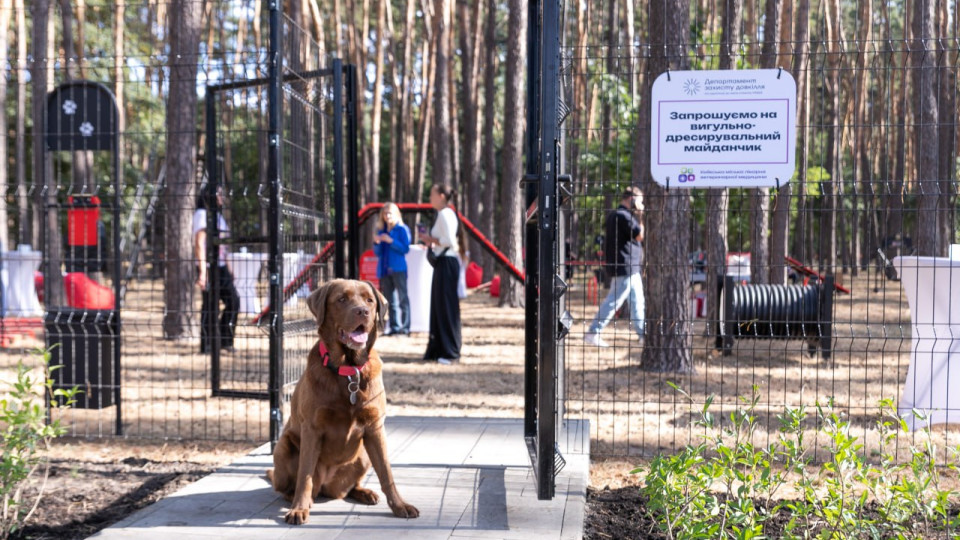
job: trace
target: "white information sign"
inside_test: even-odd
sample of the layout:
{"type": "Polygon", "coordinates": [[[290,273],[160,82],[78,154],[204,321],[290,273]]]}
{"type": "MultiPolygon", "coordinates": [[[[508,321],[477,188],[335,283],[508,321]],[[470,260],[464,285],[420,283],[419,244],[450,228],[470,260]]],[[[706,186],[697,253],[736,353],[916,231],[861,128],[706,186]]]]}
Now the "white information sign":
{"type": "Polygon", "coordinates": [[[651,174],[659,184],[670,187],[693,188],[738,187],[774,187],[789,182],[795,171],[796,123],[796,83],[789,72],[778,69],[763,70],[687,71],[663,73],[655,81],[652,88],[651,155],[651,174]]]}

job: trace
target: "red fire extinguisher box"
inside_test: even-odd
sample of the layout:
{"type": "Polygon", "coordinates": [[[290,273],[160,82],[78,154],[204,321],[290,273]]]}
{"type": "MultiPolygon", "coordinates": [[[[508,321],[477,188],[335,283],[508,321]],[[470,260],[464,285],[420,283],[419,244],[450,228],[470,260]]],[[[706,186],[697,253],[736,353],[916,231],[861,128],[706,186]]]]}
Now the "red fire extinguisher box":
{"type": "Polygon", "coordinates": [[[68,246],[96,246],[98,242],[98,222],[100,218],[100,200],[97,196],[87,195],[73,195],[68,198],[69,208],[67,213],[68,223],[68,246]]]}

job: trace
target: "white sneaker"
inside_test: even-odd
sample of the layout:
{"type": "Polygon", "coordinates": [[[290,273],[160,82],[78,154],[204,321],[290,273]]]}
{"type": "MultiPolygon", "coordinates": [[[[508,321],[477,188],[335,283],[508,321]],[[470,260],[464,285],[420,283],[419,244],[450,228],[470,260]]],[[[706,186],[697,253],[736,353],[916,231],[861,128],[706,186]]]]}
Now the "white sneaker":
{"type": "Polygon", "coordinates": [[[443,358],[442,357],[437,360],[439,364],[444,365],[452,365],[453,361],[449,359],[443,358]]]}
{"type": "Polygon", "coordinates": [[[589,332],[584,335],[584,342],[590,345],[601,347],[607,347],[611,346],[597,333],[593,333],[589,332]]]}

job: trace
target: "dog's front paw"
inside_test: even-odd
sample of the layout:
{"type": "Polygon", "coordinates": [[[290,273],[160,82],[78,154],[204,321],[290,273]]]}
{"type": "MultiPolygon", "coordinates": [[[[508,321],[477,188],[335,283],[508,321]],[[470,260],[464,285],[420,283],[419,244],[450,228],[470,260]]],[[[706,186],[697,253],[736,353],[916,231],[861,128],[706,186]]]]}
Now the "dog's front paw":
{"type": "Polygon", "coordinates": [[[309,509],[291,509],[286,515],[284,519],[286,523],[294,525],[299,525],[307,523],[309,515],[309,509]]]}
{"type": "Polygon", "coordinates": [[[361,504],[370,505],[376,505],[380,497],[374,492],[368,489],[358,487],[354,487],[348,494],[347,497],[361,504]]]}
{"type": "Polygon", "coordinates": [[[419,510],[412,505],[408,504],[403,501],[399,501],[390,505],[392,511],[395,516],[403,518],[417,518],[419,515],[419,510]]]}

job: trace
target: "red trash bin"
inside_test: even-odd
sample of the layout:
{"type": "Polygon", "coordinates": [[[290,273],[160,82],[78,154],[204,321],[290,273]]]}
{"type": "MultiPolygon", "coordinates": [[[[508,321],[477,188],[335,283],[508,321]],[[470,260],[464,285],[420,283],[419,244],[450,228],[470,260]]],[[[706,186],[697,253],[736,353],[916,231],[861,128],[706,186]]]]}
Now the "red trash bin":
{"type": "Polygon", "coordinates": [[[73,195],[67,198],[70,206],[67,212],[68,224],[68,246],[96,246],[98,242],[98,222],[100,218],[100,200],[97,196],[83,195],[73,195]]]}
{"type": "Polygon", "coordinates": [[[371,249],[366,251],[361,255],[359,267],[359,276],[361,280],[371,281],[379,290],[379,281],[377,275],[378,258],[371,249]]]}

